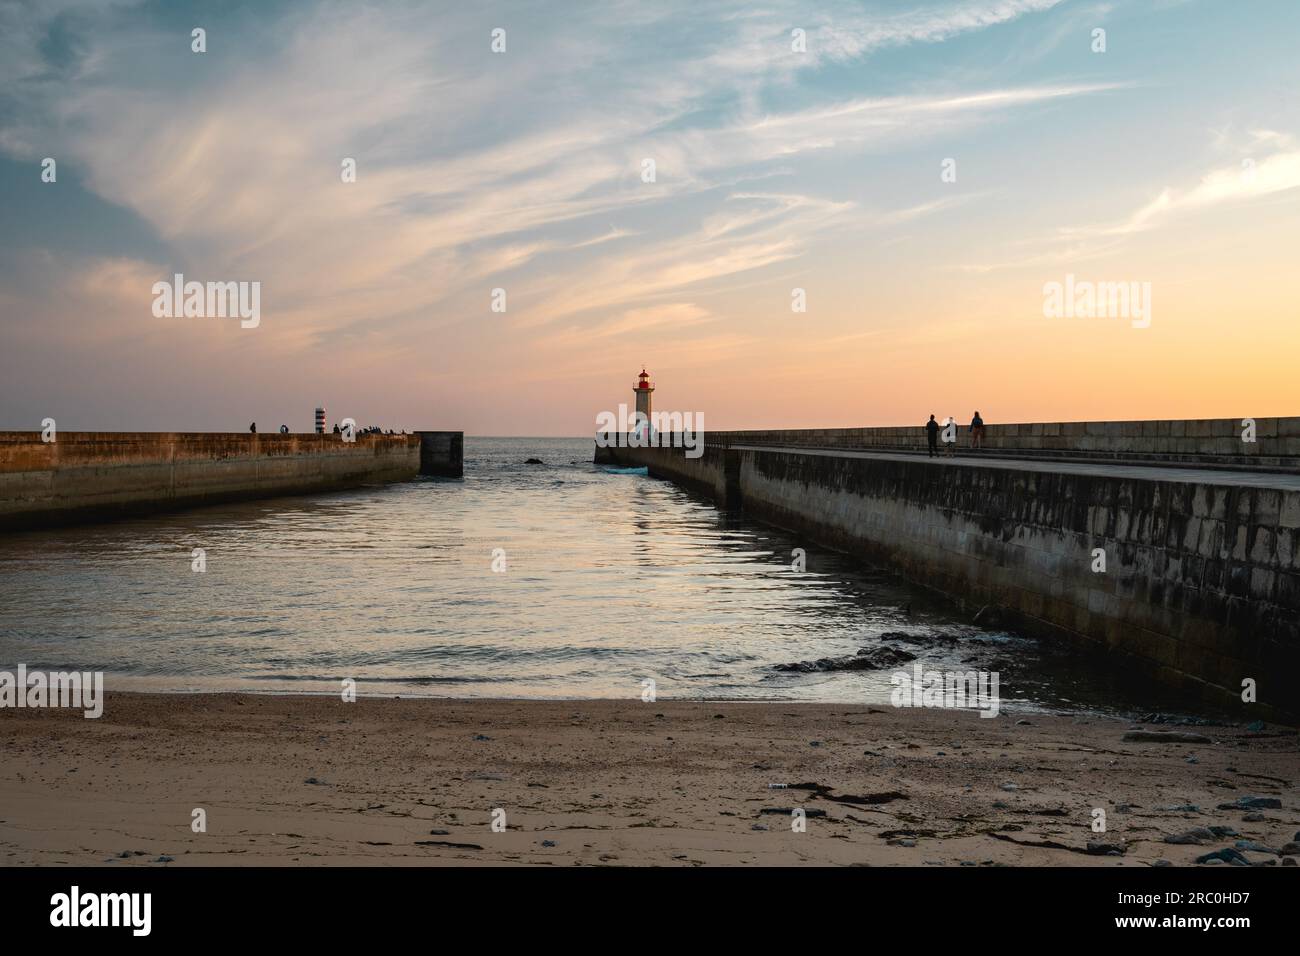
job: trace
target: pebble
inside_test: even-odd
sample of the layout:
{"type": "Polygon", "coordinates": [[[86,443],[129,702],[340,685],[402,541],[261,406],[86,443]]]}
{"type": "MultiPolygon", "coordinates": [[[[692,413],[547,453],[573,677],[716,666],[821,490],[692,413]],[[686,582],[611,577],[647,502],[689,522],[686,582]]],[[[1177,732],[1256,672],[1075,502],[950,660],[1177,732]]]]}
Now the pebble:
{"type": "Polygon", "coordinates": [[[1220,804],[1218,808],[1222,810],[1241,809],[1257,810],[1262,809],[1281,809],[1281,802],[1278,798],[1266,797],[1242,797],[1232,803],[1220,804]]]}
{"type": "Polygon", "coordinates": [[[1212,862],[1229,863],[1233,865],[1250,865],[1249,860],[1234,848],[1226,848],[1201,856],[1196,859],[1197,864],[1203,864],[1212,862]]]}
{"type": "Polygon", "coordinates": [[[552,848],[557,846],[556,842],[551,840],[542,840],[542,847],[550,847],[552,848]]]}
{"type": "Polygon", "coordinates": [[[1256,841],[1243,839],[1235,842],[1235,848],[1242,850],[1248,850],[1253,852],[1268,853],[1274,855],[1279,855],[1279,851],[1265,845],[1261,844],[1256,841]]]}
{"type": "Polygon", "coordinates": [[[1089,841],[1085,847],[1087,855],[1122,856],[1126,849],[1120,845],[1111,844],[1089,841]]]}

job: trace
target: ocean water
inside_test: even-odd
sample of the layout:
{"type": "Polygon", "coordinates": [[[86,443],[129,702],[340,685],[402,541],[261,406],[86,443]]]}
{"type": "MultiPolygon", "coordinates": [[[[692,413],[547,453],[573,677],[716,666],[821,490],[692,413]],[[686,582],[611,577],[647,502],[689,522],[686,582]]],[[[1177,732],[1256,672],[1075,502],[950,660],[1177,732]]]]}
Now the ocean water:
{"type": "Polygon", "coordinates": [[[325,495],[234,504],[122,522],[0,536],[0,667],[105,671],[108,687],[167,691],[230,690],[338,693],[345,678],[354,679],[360,694],[575,698],[640,697],[648,679],[659,696],[681,698],[762,698],[887,704],[898,668],[794,673],[776,667],[892,646],[913,653],[926,668],[998,670],[1004,708],[1154,709],[1149,692],[1121,687],[1105,666],[1013,634],[977,629],[948,602],[921,588],[785,532],[721,512],[709,502],[639,471],[593,465],[591,439],[467,439],[464,481],[429,479],[325,495]],[[206,551],[206,571],[191,570],[195,547],[206,551]],[[795,548],[806,553],[806,571],[793,569],[795,548]]]}

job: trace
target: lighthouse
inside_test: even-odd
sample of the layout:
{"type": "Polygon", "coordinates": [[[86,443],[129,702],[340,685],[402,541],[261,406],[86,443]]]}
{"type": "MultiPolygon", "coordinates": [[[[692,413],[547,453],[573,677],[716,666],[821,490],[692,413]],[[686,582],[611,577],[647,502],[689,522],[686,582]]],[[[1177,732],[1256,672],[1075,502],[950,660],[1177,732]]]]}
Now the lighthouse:
{"type": "Polygon", "coordinates": [[[634,388],[636,414],[634,428],[636,432],[642,433],[642,423],[644,422],[645,435],[649,433],[652,409],[652,394],[654,390],[654,385],[649,379],[648,374],[644,367],[634,388]]]}
{"type": "Polygon", "coordinates": [[[642,414],[648,422],[650,418],[652,407],[652,394],[654,390],[654,385],[649,379],[647,371],[643,368],[634,387],[635,403],[635,410],[639,418],[642,414]]]}

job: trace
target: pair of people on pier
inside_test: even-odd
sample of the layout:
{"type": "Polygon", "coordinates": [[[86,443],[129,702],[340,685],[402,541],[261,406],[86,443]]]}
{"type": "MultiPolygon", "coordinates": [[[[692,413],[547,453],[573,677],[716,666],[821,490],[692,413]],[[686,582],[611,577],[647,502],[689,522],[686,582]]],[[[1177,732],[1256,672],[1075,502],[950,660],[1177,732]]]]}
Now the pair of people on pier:
{"type": "MultiPolygon", "coordinates": [[[[929,458],[939,455],[937,446],[940,429],[955,426],[955,421],[950,415],[942,426],[937,422],[933,412],[925,426],[927,435],[928,451],[929,458]]],[[[983,438],[985,425],[980,413],[976,410],[969,428],[971,436],[971,449],[982,448],[983,438]]],[[[953,455],[956,442],[955,430],[951,441],[945,439],[945,451],[948,456],[953,455]]]]}

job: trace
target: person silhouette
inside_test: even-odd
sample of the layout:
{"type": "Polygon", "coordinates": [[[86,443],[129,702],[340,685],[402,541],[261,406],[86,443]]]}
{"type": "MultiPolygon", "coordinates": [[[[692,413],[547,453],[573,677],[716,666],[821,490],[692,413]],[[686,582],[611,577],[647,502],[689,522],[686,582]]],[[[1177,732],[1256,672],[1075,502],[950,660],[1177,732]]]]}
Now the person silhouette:
{"type": "Polygon", "coordinates": [[[933,412],[925,426],[927,434],[928,448],[928,457],[936,457],[938,453],[937,446],[937,439],[939,430],[939,426],[935,418],[933,412]]]}

